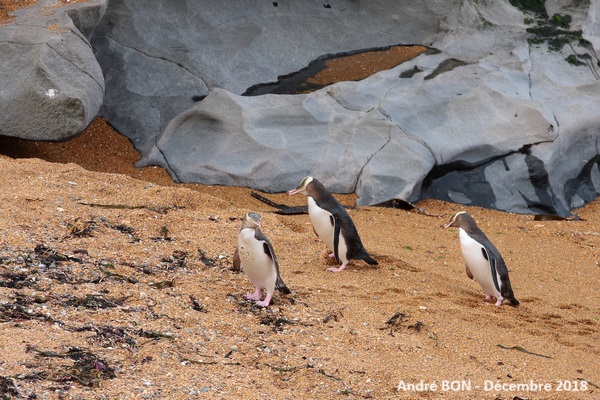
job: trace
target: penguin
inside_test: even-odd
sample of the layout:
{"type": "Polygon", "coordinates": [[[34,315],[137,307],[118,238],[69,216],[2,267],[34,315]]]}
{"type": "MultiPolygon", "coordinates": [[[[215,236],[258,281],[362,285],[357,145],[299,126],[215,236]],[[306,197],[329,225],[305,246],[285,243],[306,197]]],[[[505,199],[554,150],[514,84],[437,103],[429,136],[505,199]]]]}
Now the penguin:
{"type": "Polygon", "coordinates": [[[443,225],[444,228],[455,227],[459,228],[459,237],[462,254],[466,264],[466,273],[469,278],[476,281],[483,289],[486,295],[485,300],[490,300],[493,296],[497,300],[495,305],[498,306],[502,305],[504,299],[508,300],[509,304],[513,306],[518,306],[519,302],[515,297],[510,283],[508,269],[500,253],[494,245],[477,225],[471,215],[464,211],[460,211],[453,216],[450,221],[443,225]]]}
{"type": "Polygon", "coordinates": [[[268,239],[259,228],[263,226],[262,225],[259,214],[251,212],[246,214],[243,220],[241,229],[238,236],[238,243],[237,252],[239,257],[241,269],[245,272],[249,279],[256,288],[255,292],[244,295],[244,298],[254,300],[256,305],[263,307],[268,307],[276,288],[284,294],[290,294],[291,292],[282,279],[279,272],[279,267],[273,247],[268,239]],[[266,296],[264,300],[260,301],[263,288],[266,290],[266,296]]]}
{"type": "Polygon", "coordinates": [[[331,272],[339,272],[345,269],[351,260],[362,260],[372,265],[378,265],[377,261],[371,257],[363,245],[353,222],[343,206],[328,192],[321,182],[310,176],[303,179],[296,188],[288,191],[287,196],[299,193],[306,195],[308,199],[308,207],[309,215],[314,231],[331,252],[329,256],[342,263],[339,268],[326,268],[331,272]]]}

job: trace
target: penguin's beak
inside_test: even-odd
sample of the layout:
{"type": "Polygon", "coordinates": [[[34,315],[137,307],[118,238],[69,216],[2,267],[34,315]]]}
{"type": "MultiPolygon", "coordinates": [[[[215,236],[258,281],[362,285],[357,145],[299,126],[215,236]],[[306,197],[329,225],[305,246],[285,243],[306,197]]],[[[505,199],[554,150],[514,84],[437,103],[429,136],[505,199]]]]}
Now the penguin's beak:
{"type": "Polygon", "coordinates": [[[301,192],[301,189],[296,188],[291,190],[290,190],[286,192],[286,195],[290,196],[298,193],[301,192]]]}
{"type": "Polygon", "coordinates": [[[454,222],[454,219],[451,220],[441,226],[445,229],[446,229],[450,227],[451,227],[454,222]]]}

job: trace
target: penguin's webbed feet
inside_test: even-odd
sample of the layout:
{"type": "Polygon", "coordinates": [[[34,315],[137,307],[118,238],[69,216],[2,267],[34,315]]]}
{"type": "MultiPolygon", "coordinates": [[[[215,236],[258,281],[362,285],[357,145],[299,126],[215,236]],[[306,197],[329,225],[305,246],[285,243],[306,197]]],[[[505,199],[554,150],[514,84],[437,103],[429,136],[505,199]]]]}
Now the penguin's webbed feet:
{"type": "Polygon", "coordinates": [[[267,294],[266,298],[262,301],[257,301],[254,303],[258,306],[263,307],[267,307],[270,303],[272,295],[267,294]]]}
{"type": "Polygon", "coordinates": [[[344,270],[347,267],[348,263],[344,263],[338,268],[331,267],[326,269],[326,271],[333,272],[340,272],[344,270]]]}
{"type": "Polygon", "coordinates": [[[261,293],[261,289],[256,289],[256,291],[252,293],[248,293],[243,296],[246,299],[257,301],[260,300],[261,293]]]}

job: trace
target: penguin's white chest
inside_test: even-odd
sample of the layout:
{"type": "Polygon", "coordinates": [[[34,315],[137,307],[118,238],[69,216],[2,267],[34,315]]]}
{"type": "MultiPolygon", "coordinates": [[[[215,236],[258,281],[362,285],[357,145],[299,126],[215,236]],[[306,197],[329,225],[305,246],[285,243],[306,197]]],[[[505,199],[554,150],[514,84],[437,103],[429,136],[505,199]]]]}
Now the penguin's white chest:
{"type": "Polygon", "coordinates": [[[274,262],[270,256],[265,253],[264,242],[260,241],[255,238],[255,230],[250,228],[245,228],[240,231],[238,238],[238,251],[242,268],[252,283],[258,288],[270,288],[274,287],[277,278],[277,274],[274,262]]]}
{"type": "MultiPolygon", "coordinates": [[[[492,272],[489,260],[484,257],[484,248],[480,243],[473,239],[461,228],[459,228],[459,234],[461,251],[466,264],[473,276],[473,280],[480,284],[486,294],[499,298],[500,294],[493,283],[492,272]]],[[[498,281],[500,284],[500,280],[498,276],[498,281]]]]}
{"type": "MultiPolygon", "coordinates": [[[[311,223],[316,233],[330,251],[334,252],[334,224],[333,215],[328,211],[318,206],[312,197],[308,196],[308,207],[311,223]]],[[[342,230],[340,229],[338,248],[338,256],[343,262],[347,261],[347,247],[346,242],[342,234],[342,230]]]]}

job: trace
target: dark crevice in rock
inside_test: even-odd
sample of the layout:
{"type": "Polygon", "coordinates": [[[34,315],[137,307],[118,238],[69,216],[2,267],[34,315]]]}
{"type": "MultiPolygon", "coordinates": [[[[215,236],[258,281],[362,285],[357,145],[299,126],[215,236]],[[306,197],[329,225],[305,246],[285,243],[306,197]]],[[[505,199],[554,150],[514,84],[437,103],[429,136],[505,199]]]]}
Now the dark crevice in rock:
{"type": "Polygon", "coordinates": [[[407,138],[416,142],[423,146],[431,155],[435,161],[435,153],[433,149],[427,144],[427,142],[418,136],[410,134],[409,131],[405,130],[394,121],[390,115],[380,108],[379,107],[378,112],[385,117],[404,134],[407,138]]]}
{"type": "Polygon", "coordinates": [[[461,160],[434,167],[423,181],[420,198],[433,198],[445,201],[460,203],[496,209],[496,198],[493,190],[485,175],[486,167],[498,161],[502,161],[508,171],[506,158],[514,154],[524,154],[526,163],[529,173],[529,179],[539,200],[532,200],[526,197],[522,192],[518,191],[532,213],[553,214],[568,217],[572,213],[565,207],[554,193],[549,182],[549,176],[543,161],[531,154],[531,147],[545,142],[526,145],[516,151],[482,160],[476,164],[461,160]],[[464,193],[470,193],[470,197],[466,198],[464,193]]]}
{"type": "Polygon", "coordinates": [[[99,82],[98,81],[94,76],[89,73],[89,71],[84,70],[79,66],[71,61],[73,60],[71,59],[63,56],[63,54],[55,48],[49,43],[46,43],[46,47],[47,46],[61,58],[66,62],[67,62],[80,71],[85,75],[89,76],[98,86],[101,90],[104,90],[104,86],[103,83],[99,82]]]}
{"type": "Polygon", "coordinates": [[[437,68],[430,74],[425,77],[424,80],[428,80],[432,79],[441,74],[452,70],[458,67],[468,65],[468,63],[454,58],[450,58],[445,60],[439,64],[437,68]]]}
{"type": "MultiPolygon", "coordinates": [[[[278,76],[278,82],[262,83],[254,85],[247,89],[242,95],[245,96],[253,96],[267,94],[296,94],[312,92],[331,84],[333,82],[311,82],[311,78],[315,77],[318,73],[326,69],[328,61],[357,55],[369,52],[383,52],[394,48],[403,47],[414,47],[420,45],[408,45],[399,44],[388,46],[363,49],[341,53],[324,55],[310,62],[307,67],[289,74],[278,76]]],[[[424,54],[438,54],[439,50],[431,48],[425,48],[424,54]]],[[[379,69],[381,70],[390,69],[406,61],[403,60],[394,65],[379,69]]],[[[340,81],[345,80],[360,80],[365,78],[357,79],[340,79],[340,81]]]]}
{"type": "Polygon", "coordinates": [[[597,155],[587,162],[583,167],[579,174],[574,178],[566,180],[566,181],[563,187],[564,196],[568,206],[573,207],[576,197],[581,198],[586,203],[594,201],[598,196],[598,191],[592,180],[592,175],[594,167],[600,172],[600,155],[597,155]]]}
{"type": "Polygon", "coordinates": [[[420,69],[415,65],[412,69],[404,71],[398,76],[401,78],[411,78],[416,74],[420,72],[422,72],[424,71],[420,69]]]}
{"type": "Polygon", "coordinates": [[[94,36],[97,38],[103,38],[106,40],[111,41],[123,48],[131,50],[150,58],[163,61],[168,63],[173,64],[185,71],[191,75],[201,80],[208,90],[211,90],[207,83],[202,76],[198,75],[181,63],[174,61],[164,57],[152,55],[134,47],[125,45],[117,41],[114,37],[108,36],[94,36]]]}
{"type": "Polygon", "coordinates": [[[370,155],[366,161],[362,166],[358,172],[356,176],[356,179],[354,183],[352,192],[355,193],[358,191],[358,184],[362,177],[363,172],[366,167],[375,156],[381,151],[391,142],[392,138],[391,131],[392,127],[391,126],[388,132],[388,137],[385,143],[381,145],[379,149],[378,149],[370,155]]]}
{"type": "Polygon", "coordinates": [[[156,139],[155,142],[154,146],[161,155],[164,162],[166,166],[166,168],[165,168],[172,177],[174,177],[174,181],[179,182],[183,182],[179,176],[177,174],[175,170],[170,164],[166,155],[162,150],[158,144],[158,139],[156,139]]]}
{"type": "Polygon", "coordinates": [[[529,174],[529,180],[534,189],[537,196],[538,200],[532,200],[526,197],[523,193],[519,192],[530,210],[535,213],[550,214],[555,214],[564,217],[569,217],[571,213],[560,201],[555,194],[551,186],[548,172],[543,161],[531,154],[531,150],[532,144],[524,147],[525,156],[524,161],[527,166],[529,174]]]}

